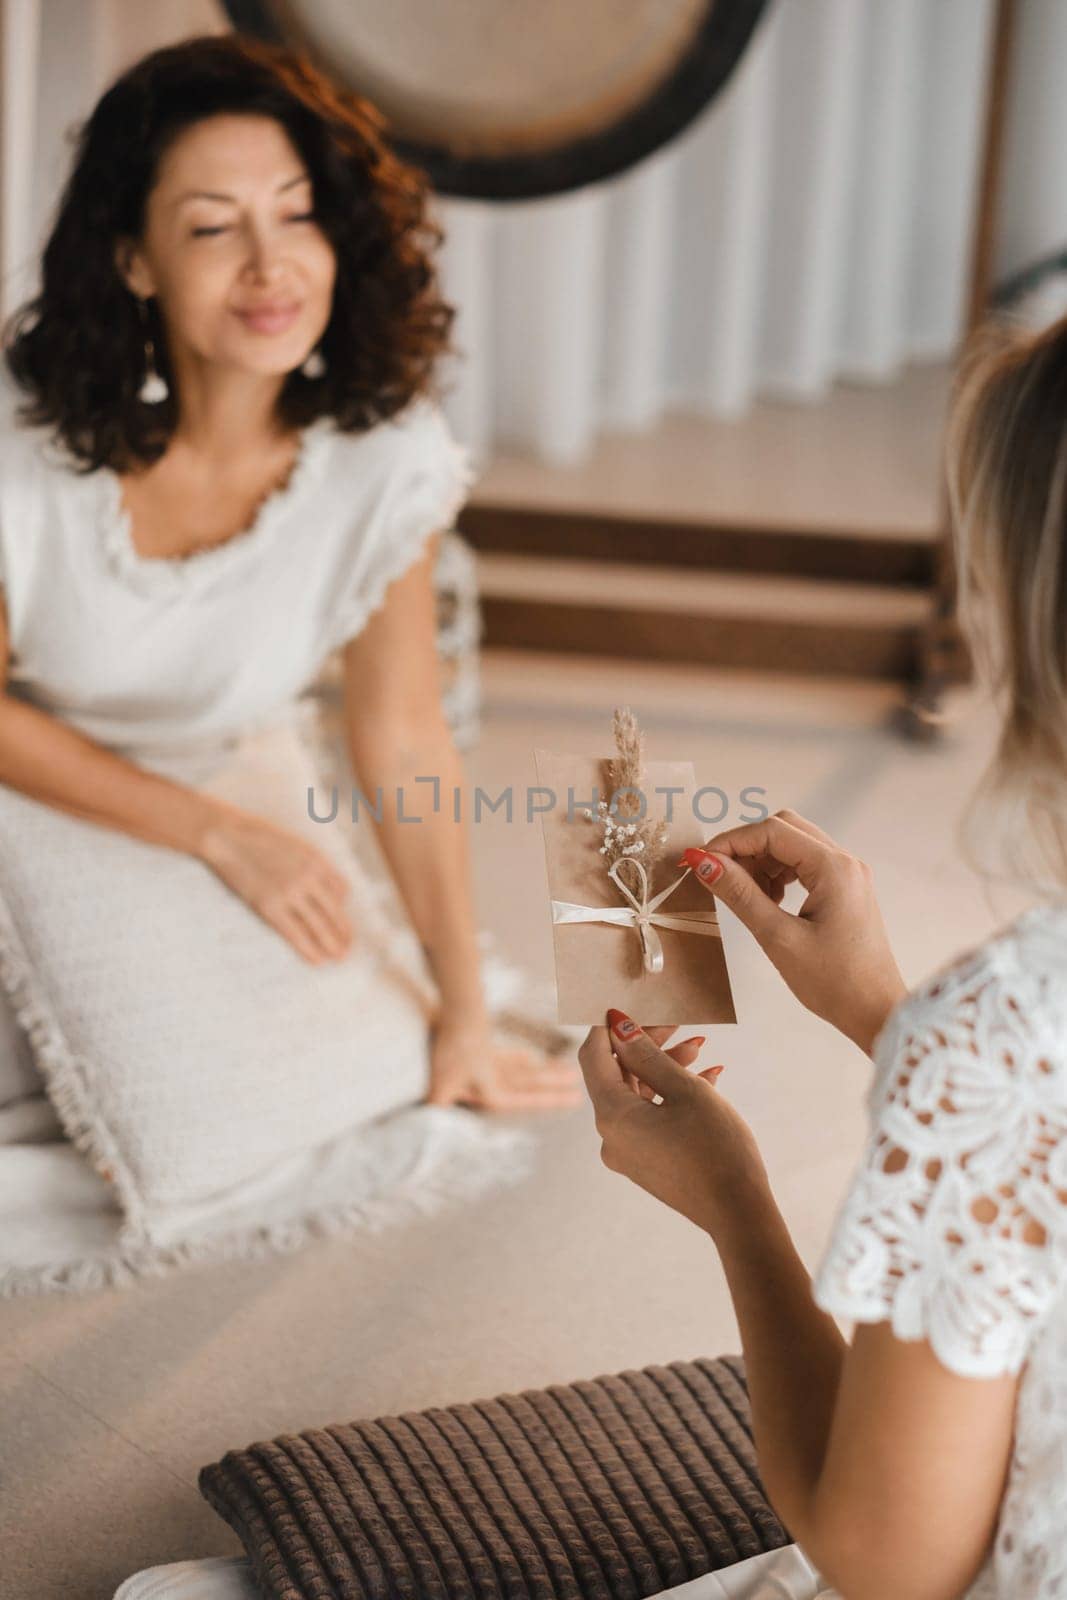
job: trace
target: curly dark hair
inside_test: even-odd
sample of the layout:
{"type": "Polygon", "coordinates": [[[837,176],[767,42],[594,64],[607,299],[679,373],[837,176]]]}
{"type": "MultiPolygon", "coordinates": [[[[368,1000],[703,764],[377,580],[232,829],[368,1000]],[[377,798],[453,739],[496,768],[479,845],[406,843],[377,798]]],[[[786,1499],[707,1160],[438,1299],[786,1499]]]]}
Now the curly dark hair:
{"type": "Polygon", "coordinates": [[[40,293],[13,312],[2,332],[4,357],[17,385],[31,395],[18,409],[24,423],[51,425],[85,471],[154,461],[163,453],[177,421],[177,406],[158,307],[151,299],[144,328],[136,299],[119,274],[113,254],[120,236],[141,237],[147,200],[165,148],[184,128],[220,112],[270,115],[284,127],[311,174],[316,218],[336,253],[337,267],[330,319],[321,342],[327,370],[320,379],[289,372],[279,396],[278,418],[286,427],[300,428],[329,413],[344,431],[361,431],[395,414],[432,385],[435,360],[448,349],[454,310],[439,298],[431,254],[444,235],[426,211],[431,192],[425,172],[402,161],[387,145],[385,117],[365,99],[341,88],[300,53],[232,34],[197,36],[142,57],[107,89],[86,121],[72,131],[76,154],[43,255],[40,293]],[[153,339],[158,368],[171,384],[167,401],[148,406],[136,394],[145,372],[144,333],[153,339]]]}

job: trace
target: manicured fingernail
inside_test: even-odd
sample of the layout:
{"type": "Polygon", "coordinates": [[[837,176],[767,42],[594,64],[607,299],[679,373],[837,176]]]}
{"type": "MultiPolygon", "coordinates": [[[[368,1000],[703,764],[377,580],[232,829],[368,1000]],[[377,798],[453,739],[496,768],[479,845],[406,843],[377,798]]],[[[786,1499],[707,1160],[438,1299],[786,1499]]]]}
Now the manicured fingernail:
{"type": "Polygon", "coordinates": [[[682,861],[693,870],[696,876],[706,883],[715,882],[724,870],[721,859],[701,849],[692,846],[683,853],[682,861]]]}
{"type": "Polygon", "coordinates": [[[613,1008],[608,1010],[607,1015],[609,1027],[615,1036],[621,1040],[631,1039],[642,1031],[639,1025],[637,1024],[624,1013],[613,1008]]]}
{"type": "Polygon", "coordinates": [[[718,1065],[711,1069],[710,1070],[716,1078],[725,1070],[724,1065],[718,1065]]]}
{"type": "Polygon", "coordinates": [[[692,1036],[686,1043],[702,1046],[706,1041],[706,1036],[692,1036]]]}

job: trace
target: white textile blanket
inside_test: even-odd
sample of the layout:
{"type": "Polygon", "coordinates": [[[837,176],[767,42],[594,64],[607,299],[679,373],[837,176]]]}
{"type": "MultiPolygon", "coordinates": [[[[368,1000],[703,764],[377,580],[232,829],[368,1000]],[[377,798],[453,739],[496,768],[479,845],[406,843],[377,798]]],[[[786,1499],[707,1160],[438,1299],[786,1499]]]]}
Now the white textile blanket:
{"type": "MultiPolygon", "coordinates": [[[[312,837],[350,876],[354,946],[344,961],[313,968],[201,863],[31,801],[11,790],[0,791],[0,981],[18,1022],[31,1038],[42,1087],[27,1095],[25,1060],[0,1062],[0,1295],[100,1287],[193,1262],[296,1249],[314,1234],[381,1227],[521,1176],[533,1141],[475,1112],[422,1105],[428,1070],[428,1019],[437,994],[394,887],[368,875],[343,831],[308,820],[305,790],[321,776],[314,709],[298,702],[292,718],[249,735],[196,773],[199,786],[312,837]],[[4,1100],[4,1081],[21,1087],[21,1098],[4,1100]]],[[[531,989],[483,935],[482,977],[499,1038],[567,1047],[578,1035],[554,1027],[551,991],[531,989]]],[[[192,782],[189,767],[160,755],[155,770],[192,782]]]]}

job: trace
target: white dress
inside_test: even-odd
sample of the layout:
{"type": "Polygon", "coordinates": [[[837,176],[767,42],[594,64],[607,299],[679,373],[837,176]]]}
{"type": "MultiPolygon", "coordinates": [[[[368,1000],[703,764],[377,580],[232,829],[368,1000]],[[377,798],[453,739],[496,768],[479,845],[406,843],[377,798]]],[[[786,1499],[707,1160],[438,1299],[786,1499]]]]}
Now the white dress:
{"type": "MultiPolygon", "coordinates": [[[[24,426],[14,415],[18,394],[6,376],[0,380],[0,579],[10,634],[8,692],[143,767],[190,786],[210,788],[238,768],[252,782],[260,751],[300,747],[328,773],[339,752],[318,747],[316,707],[307,694],[333,650],[360,633],[393,581],[425,552],[429,535],[450,527],[471,481],[470,464],[435,402],[419,398],[396,417],[358,434],[345,434],[327,417],[306,428],[287,483],[264,500],[248,529],[216,547],[174,560],[141,557],[133,546],[116,475],[105,469],[83,474],[48,429],[24,426]]],[[[51,1283],[53,1256],[76,1286],[93,1285],[94,1258],[112,1252],[120,1218],[107,1185],[63,1135],[11,1003],[0,988],[0,1290],[22,1293],[4,1277],[5,1262],[51,1283]],[[26,1164],[32,1165],[41,1206],[26,1205],[26,1164]],[[17,1251],[12,1243],[16,1209],[20,1218],[17,1251]]],[[[436,1189],[460,1188],[461,1164],[489,1179],[505,1165],[520,1174],[519,1135],[495,1129],[477,1114],[420,1107],[409,1143],[411,1163],[438,1161],[436,1189]]],[[[418,942],[374,838],[355,828],[342,830],[356,856],[352,881],[361,884],[360,929],[385,947],[403,945],[417,968],[418,942]]],[[[490,931],[481,930],[481,976],[498,1038],[551,1034],[546,994],[497,953],[490,931]]],[[[402,1073],[389,1081],[403,1110],[413,1101],[402,1073]]],[[[280,804],[285,779],[277,780],[272,798],[280,804]]]]}
{"type": "Polygon", "coordinates": [[[875,1075],[868,1094],[871,1131],[814,1282],[815,1300],[826,1311],[859,1322],[890,1320],[897,1338],[928,1338],[939,1360],[955,1373],[980,1378],[1021,1373],[1010,1471],[994,1541],[968,1600],[1062,1600],[1067,1594],[1067,903],[1033,908],[988,941],[930,979],[893,1012],[875,1046],[875,1075]]]}
{"type": "Polygon", "coordinates": [[[356,435],[343,433],[326,417],[304,430],[296,462],[285,485],[264,500],[248,531],[183,558],[143,558],[134,548],[117,475],[105,467],[81,476],[46,429],[27,428],[13,421],[14,387],[8,378],[0,386],[0,583],[4,590],[10,638],[9,690],[128,758],[178,775],[182,764],[272,723],[312,683],[328,653],[357,634],[383,600],[387,586],[421,554],[428,535],[451,524],[471,482],[470,462],[433,401],[417,399],[399,416],[356,435]]]}
{"type": "MultiPolygon", "coordinates": [[[[138,765],[194,786],[209,776],[242,737],[296,717],[298,700],[334,649],[359,633],[394,579],[418,558],[429,534],[451,525],[473,478],[468,455],[452,435],[439,407],[427,399],[416,400],[401,415],[359,434],[343,434],[327,416],[304,430],[294,465],[284,486],[267,497],[247,530],[221,544],[181,558],[143,558],[134,547],[116,473],[104,468],[85,475],[48,428],[26,426],[14,414],[21,393],[0,367],[0,578],[9,634],[8,693],[48,712],[138,765]]],[[[0,990],[0,1107],[41,1087],[7,998],[0,990]]]]}

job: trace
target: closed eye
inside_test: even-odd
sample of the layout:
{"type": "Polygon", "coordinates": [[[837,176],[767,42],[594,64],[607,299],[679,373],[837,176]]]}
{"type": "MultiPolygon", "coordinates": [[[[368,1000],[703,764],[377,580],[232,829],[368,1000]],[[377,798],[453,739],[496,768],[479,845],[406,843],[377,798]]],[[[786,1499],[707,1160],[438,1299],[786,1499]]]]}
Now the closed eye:
{"type": "MultiPolygon", "coordinates": [[[[195,227],[192,232],[192,237],[203,237],[219,235],[229,229],[224,225],[195,227]]],[[[283,219],[288,222],[308,222],[316,220],[314,211],[295,215],[283,219]]]]}

